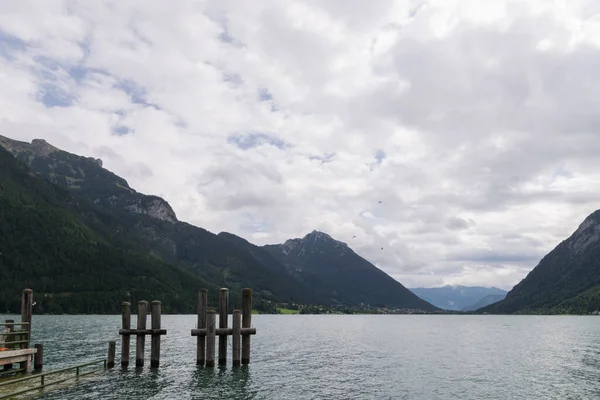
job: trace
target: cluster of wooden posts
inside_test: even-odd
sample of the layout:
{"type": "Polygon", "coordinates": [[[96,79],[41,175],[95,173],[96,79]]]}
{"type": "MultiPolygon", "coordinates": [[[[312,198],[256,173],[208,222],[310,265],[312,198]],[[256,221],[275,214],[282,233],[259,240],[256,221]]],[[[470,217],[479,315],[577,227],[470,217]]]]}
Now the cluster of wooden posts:
{"type": "MultiPolygon", "coordinates": [[[[232,328],[228,328],[229,290],[223,287],[219,293],[219,328],[216,328],[216,310],[208,310],[208,289],[201,289],[198,294],[197,328],[191,330],[191,335],[197,337],[197,364],[213,368],[215,364],[215,348],[216,336],[219,336],[218,353],[218,365],[227,365],[227,337],[232,335],[232,361],[234,366],[250,363],[250,335],[256,334],[256,328],[251,328],[252,300],[252,290],[247,288],[242,290],[242,311],[233,309],[232,320],[232,328]]],[[[145,339],[147,334],[151,336],[151,367],[158,367],[160,363],[160,335],[167,335],[167,330],[161,328],[161,301],[151,301],[151,329],[146,329],[148,301],[138,301],[137,306],[137,329],[131,329],[131,304],[127,302],[122,302],[122,328],[118,331],[122,338],[121,355],[121,365],[126,368],[129,364],[130,346],[130,336],[136,336],[136,367],[142,367],[144,363],[145,339]]],[[[113,368],[115,355],[115,341],[110,341],[109,345],[107,363],[108,368],[113,368]]]]}
{"type": "MultiPolygon", "coordinates": [[[[147,319],[148,301],[139,301],[137,304],[137,329],[131,329],[131,304],[128,302],[122,302],[122,329],[119,330],[119,334],[122,335],[121,360],[121,365],[126,368],[129,364],[130,346],[130,335],[136,335],[136,367],[142,367],[144,364],[145,339],[147,334],[151,336],[151,367],[158,367],[160,359],[160,336],[167,333],[166,329],[161,329],[161,301],[151,301],[151,329],[146,329],[147,319]]],[[[111,357],[111,350],[109,344],[109,369],[114,363],[114,356],[111,357]]]]}
{"type": "Polygon", "coordinates": [[[247,288],[242,290],[242,311],[233,309],[232,320],[232,328],[228,328],[228,310],[229,304],[228,289],[222,287],[219,294],[219,329],[216,328],[216,312],[207,308],[208,289],[202,289],[198,296],[198,307],[197,328],[191,330],[191,336],[197,336],[197,364],[213,368],[215,353],[215,338],[219,335],[218,360],[219,365],[227,365],[227,336],[232,335],[232,361],[234,366],[250,363],[250,335],[256,334],[256,328],[251,328],[252,300],[252,290],[247,288]],[[240,341],[241,343],[241,358],[240,355],[240,341]]]}

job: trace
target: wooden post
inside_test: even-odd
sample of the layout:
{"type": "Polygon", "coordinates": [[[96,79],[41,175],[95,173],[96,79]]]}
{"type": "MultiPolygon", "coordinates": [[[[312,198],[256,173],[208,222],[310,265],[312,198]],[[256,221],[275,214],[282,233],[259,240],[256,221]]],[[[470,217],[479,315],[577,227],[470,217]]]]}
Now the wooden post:
{"type": "Polygon", "coordinates": [[[216,312],[210,309],[207,313],[207,323],[206,346],[206,367],[214,367],[215,343],[216,316],[216,312]]]}
{"type": "MultiPolygon", "coordinates": [[[[6,325],[6,327],[9,333],[14,331],[14,320],[12,319],[6,319],[5,322],[6,323],[11,325],[6,325]]],[[[7,342],[14,341],[14,335],[8,335],[4,336],[6,337],[5,341],[7,342]]],[[[9,364],[5,364],[4,366],[4,370],[9,370],[13,368],[13,364],[11,363],[9,364]]],[[[13,344],[6,344],[8,345],[3,345],[7,348],[11,349],[15,347],[15,345],[13,344]]]]}
{"type": "Polygon", "coordinates": [[[37,350],[34,357],[34,370],[37,371],[41,371],[43,368],[43,344],[35,344],[34,346],[37,350]]]}
{"type": "Polygon", "coordinates": [[[233,366],[239,366],[241,362],[240,357],[240,351],[241,329],[241,320],[242,314],[240,310],[233,310],[233,323],[232,354],[233,366]]]}
{"type": "MultiPolygon", "coordinates": [[[[24,289],[22,294],[21,317],[21,322],[26,323],[25,329],[27,330],[27,342],[23,348],[30,348],[31,334],[32,311],[33,297],[33,293],[32,289],[24,289]]],[[[23,330],[23,326],[21,326],[21,330],[23,330]]]]}
{"type": "MultiPolygon", "coordinates": [[[[201,289],[198,294],[198,304],[197,329],[206,329],[207,302],[208,289],[201,289]]],[[[200,336],[200,334],[197,338],[197,365],[205,365],[205,352],[206,340],[205,336],[200,336]]]]}
{"type": "Polygon", "coordinates": [[[106,365],[107,368],[113,368],[115,363],[116,343],[115,341],[109,341],[108,350],[107,360],[106,365]]]}
{"type": "MultiPolygon", "coordinates": [[[[147,311],[148,301],[139,301],[137,305],[137,330],[146,330],[147,315],[147,311]]],[[[145,336],[144,334],[143,334],[138,334],[136,340],[136,367],[143,367],[144,363],[145,336]]]]}
{"type": "MultiPolygon", "coordinates": [[[[228,289],[224,288],[221,288],[219,298],[219,328],[228,328],[228,289]]],[[[219,365],[227,365],[227,335],[219,335],[219,346],[218,361],[219,365]]]]}
{"type": "MultiPolygon", "coordinates": [[[[151,367],[158,367],[160,358],[160,336],[158,333],[154,332],[151,337],[151,367]]],[[[161,302],[156,300],[151,302],[151,329],[153,330],[161,328],[161,302]]]]}
{"type": "MultiPolygon", "coordinates": [[[[242,328],[251,328],[252,299],[252,289],[244,288],[242,291],[242,328]]],[[[242,364],[250,364],[250,335],[247,334],[242,336],[242,364]]]]}
{"type": "MultiPolygon", "coordinates": [[[[121,366],[126,368],[129,364],[130,352],[130,334],[122,334],[121,359],[121,366]]],[[[122,314],[122,329],[126,330],[130,329],[131,317],[130,302],[122,302],[121,306],[122,314]]]]}

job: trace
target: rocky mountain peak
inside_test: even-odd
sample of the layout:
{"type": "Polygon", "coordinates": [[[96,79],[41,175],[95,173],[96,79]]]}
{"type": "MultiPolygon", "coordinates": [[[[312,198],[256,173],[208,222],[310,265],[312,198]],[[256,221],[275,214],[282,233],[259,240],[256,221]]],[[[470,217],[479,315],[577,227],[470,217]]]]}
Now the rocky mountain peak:
{"type": "Polygon", "coordinates": [[[299,256],[306,254],[307,251],[311,252],[316,251],[322,252],[328,249],[340,249],[340,255],[343,255],[349,248],[346,243],[333,239],[329,234],[315,230],[314,230],[301,238],[288,239],[283,244],[277,245],[284,254],[289,255],[293,253],[294,255],[299,256]]]}
{"type": "Polygon", "coordinates": [[[46,140],[42,139],[33,139],[31,143],[31,148],[33,152],[39,156],[43,156],[46,157],[52,153],[57,151],[61,151],[59,149],[49,144],[46,140]]]}

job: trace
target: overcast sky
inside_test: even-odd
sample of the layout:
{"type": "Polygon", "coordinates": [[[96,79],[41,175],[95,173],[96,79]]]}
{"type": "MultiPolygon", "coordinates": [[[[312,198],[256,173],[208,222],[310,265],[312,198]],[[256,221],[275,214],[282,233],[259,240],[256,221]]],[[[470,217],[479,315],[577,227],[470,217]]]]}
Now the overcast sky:
{"type": "Polygon", "coordinates": [[[338,0],[290,1],[42,1],[6,0],[0,2],[0,134],[27,142],[39,137],[69,152],[101,158],[106,168],[125,178],[136,190],[166,198],[180,219],[211,230],[233,232],[257,244],[278,243],[317,229],[343,242],[408,287],[456,284],[495,286],[508,289],[521,280],[547,252],[572,233],[587,215],[600,207],[600,1],[512,1],[492,0],[386,1],[338,0]]]}

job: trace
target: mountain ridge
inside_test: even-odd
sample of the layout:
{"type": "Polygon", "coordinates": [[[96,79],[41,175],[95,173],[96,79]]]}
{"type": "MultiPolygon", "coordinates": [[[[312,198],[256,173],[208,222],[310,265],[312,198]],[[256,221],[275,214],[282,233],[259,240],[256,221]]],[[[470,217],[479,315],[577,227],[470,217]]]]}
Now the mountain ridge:
{"type": "Polygon", "coordinates": [[[286,302],[312,304],[360,304],[366,299],[381,304],[404,308],[416,307],[425,310],[436,310],[433,306],[415,296],[406,294],[402,285],[352,251],[347,244],[336,240],[327,234],[314,230],[302,238],[291,239],[268,250],[268,246],[258,247],[232,234],[222,233],[217,235],[204,229],[179,220],[167,201],[159,197],[140,193],[131,188],[126,180],[103,168],[101,160],[65,152],[40,139],[34,139],[31,144],[0,136],[0,145],[42,178],[103,211],[102,215],[89,215],[89,222],[94,229],[107,232],[114,236],[115,241],[127,241],[142,251],[167,263],[175,265],[203,280],[220,287],[228,287],[233,290],[246,286],[253,287],[257,304],[264,305],[275,302],[286,302]],[[335,284],[336,279],[344,280],[344,276],[321,275],[332,269],[304,265],[315,271],[303,272],[293,268],[301,255],[295,254],[290,259],[273,250],[282,248],[301,251],[327,242],[324,250],[346,253],[362,265],[358,274],[366,274],[367,280],[385,281],[386,291],[397,291],[396,295],[388,293],[381,295],[375,290],[369,295],[353,292],[338,294],[346,288],[335,284]]]}
{"type": "Polygon", "coordinates": [[[477,312],[510,314],[515,313],[566,313],[587,314],[600,308],[600,210],[596,210],[583,220],[575,231],[567,238],[559,243],[554,249],[544,256],[533,270],[507,294],[505,299],[497,303],[478,309],[477,312]]]}
{"type": "Polygon", "coordinates": [[[95,229],[88,222],[95,218],[101,219],[105,217],[102,212],[86,202],[72,196],[69,192],[41,179],[0,146],[0,242],[2,246],[0,260],[0,311],[20,311],[20,294],[24,287],[34,288],[37,297],[35,312],[58,313],[118,313],[121,301],[136,301],[150,298],[163,301],[165,312],[191,312],[194,303],[193,288],[197,286],[215,287],[191,275],[148,254],[142,254],[125,242],[116,243],[109,233],[95,229]]]}

